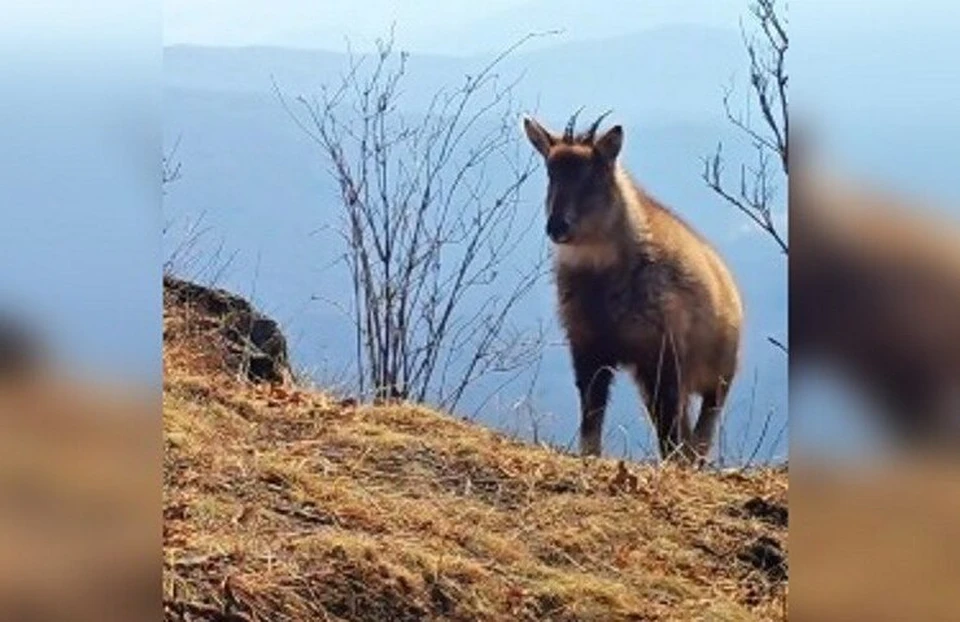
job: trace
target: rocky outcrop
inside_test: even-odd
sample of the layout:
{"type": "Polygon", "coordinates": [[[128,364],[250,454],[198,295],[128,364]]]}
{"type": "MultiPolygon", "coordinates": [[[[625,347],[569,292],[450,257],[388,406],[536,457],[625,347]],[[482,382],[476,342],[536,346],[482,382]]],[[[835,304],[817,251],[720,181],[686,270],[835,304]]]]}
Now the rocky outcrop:
{"type": "Polygon", "coordinates": [[[166,275],[163,281],[165,307],[174,306],[185,309],[208,320],[212,320],[228,349],[222,358],[231,371],[245,373],[249,380],[256,382],[283,383],[290,377],[289,357],[286,340],[277,322],[258,311],[244,298],[221,289],[207,287],[166,275]]]}

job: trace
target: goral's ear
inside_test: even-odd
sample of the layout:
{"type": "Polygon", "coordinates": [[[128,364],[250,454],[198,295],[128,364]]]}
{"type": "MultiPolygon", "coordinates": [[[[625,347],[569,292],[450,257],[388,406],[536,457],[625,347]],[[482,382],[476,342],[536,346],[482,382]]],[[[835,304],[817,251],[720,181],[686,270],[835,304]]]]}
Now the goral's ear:
{"type": "Polygon", "coordinates": [[[616,160],[622,148],[624,133],[621,125],[615,125],[597,139],[594,145],[596,152],[606,160],[612,162],[616,160]]]}
{"type": "Polygon", "coordinates": [[[541,155],[546,157],[551,147],[557,143],[558,139],[535,120],[526,116],[523,119],[523,125],[526,136],[541,155]]]}

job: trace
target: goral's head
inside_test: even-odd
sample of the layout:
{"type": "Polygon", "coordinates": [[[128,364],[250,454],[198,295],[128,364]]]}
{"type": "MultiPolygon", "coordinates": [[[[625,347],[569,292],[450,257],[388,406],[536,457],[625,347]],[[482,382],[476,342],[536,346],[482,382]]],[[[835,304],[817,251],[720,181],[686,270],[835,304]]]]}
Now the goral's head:
{"type": "Polygon", "coordinates": [[[546,203],[547,224],[546,232],[555,244],[591,244],[609,238],[610,228],[618,226],[616,195],[616,175],[617,159],[622,147],[624,131],[618,124],[597,136],[598,127],[606,114],[597,119],[586,131],[575,134],[576,112],[569,121],[562,135],[554,134],[534,119],[525,116],[523,123],[526,136],[544,158],[548,176],[546,203]]]}

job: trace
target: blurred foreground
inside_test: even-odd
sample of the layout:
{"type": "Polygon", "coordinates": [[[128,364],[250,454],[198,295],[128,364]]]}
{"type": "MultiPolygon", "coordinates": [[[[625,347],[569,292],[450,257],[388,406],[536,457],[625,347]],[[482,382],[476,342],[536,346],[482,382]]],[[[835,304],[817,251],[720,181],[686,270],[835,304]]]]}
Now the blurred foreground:
{"type": "Polygon", "coordinates": [[[813,464],[799,455],[791,467],[791,592],[788,618],[801,621],[866,620],[876,621],[935,620],[957,620],[956,586],[960,583],[960,520],[960,471],[954,461],[924,460],[917,456],[870,466],[818,462],[813,464]]]}
{"type": "Polygon", "coordinates": [[[6,2],[0,26],[0,134],[4,139],[0,158],[0,356],[0,620],[130,621],[160,618],[160,465],[159,194],[160,5],[110,0],[106,2],[6,2]]]}
{"type": "Polygon", "coordinates": [[[823,365],[840,374],[866,395],[878,424],[885,429],[894,445],[919,450],[960,449],[960,225],[944,212],[877,186],[837,181],[799,163],[790,186],[791,223],[790,298],[791,375],[806,372],[811,365],[823,365]]]}
{"type": "Polygon", "coordinates": [[[50,365],[33,336],[7,322],[0,340],[0,500],[0,620],[129,620],[156,619],[160,595],[159,540],[161,524],[160,507],[160,438],[157,397],[81,381],[50,365]]]}
{"type": "Polygon", "coordinates": [[[792,564],[790,613],[793,620],[957,620],[955,589],[960,583],[960,280],[960,228],[945,210],[934,210],[924,202],[878,185],[852,181],[814,169],[812,160],[797,162],[790,186],[791,231],[790,288],[791,426],[804,431],[794,436],[791,451],[792,564]],[[830,374],[859,399],[855,408],[818,401],[817,390],[794,396],[794,381],[812,373],[830,374]],[[881,439],[867,451],[860,451],[870,429],[881,439]],[[816,415],[815,426],[803,419],[816,415]]]}

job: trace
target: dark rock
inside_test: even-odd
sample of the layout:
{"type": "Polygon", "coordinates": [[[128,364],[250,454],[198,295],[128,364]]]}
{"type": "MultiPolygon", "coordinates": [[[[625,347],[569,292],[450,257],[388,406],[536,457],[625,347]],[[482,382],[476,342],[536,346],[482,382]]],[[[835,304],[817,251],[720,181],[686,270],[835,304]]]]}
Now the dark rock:
{"type": "Polygon", "coordinates": [[[787,577],[787,564],[786,557],[779,542],[775,539],[768,536],[761,536],[737,553],[737,559],[764,573],[770,581],[777,583],[785,581],[787,577]]]}
{"type": "Polygon", "coordinates": [[[288,352],[286,340],[278,324],[272,319],[255,310],[249,302],[241,297],[221,289],[210,288],[166,275],[163,280],[164,296],[170,298],[171,302],[188,307],[206,316],[217,320],[220,325],[220,333],[233,347],[234,352],[239,355],[231,362],[238,368],[234,371],[245,371],[249,380],[276,383],[283,383],[290,373],[288,352]]]}
{"type": "Polygon", "coordinates": [[[753,497],[743,504],[743,510],[748,516],[762,520],[778,527],[786,527],[788,523],[788,510],[786,506],[778,503],[769,501],[760,497],[753,497]]]}

